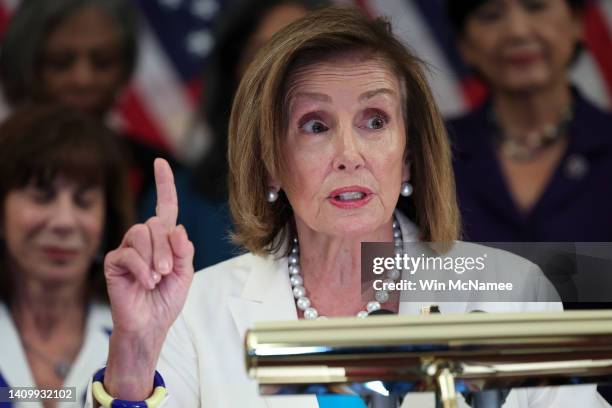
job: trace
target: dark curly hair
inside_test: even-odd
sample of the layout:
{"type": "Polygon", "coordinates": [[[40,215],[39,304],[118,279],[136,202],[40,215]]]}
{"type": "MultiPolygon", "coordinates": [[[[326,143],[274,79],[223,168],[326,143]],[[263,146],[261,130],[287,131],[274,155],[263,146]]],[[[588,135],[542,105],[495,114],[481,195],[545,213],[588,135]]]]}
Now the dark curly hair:
{"type": "MultiPolygon", "coordinates": [[[[0,213],[4,218],[4,204],[8,193],[16,189],[20,189],[33,182],[42,186],[50,185],[58,174],[80,184],[101,186],[104,191],[106,208],[104,236],[101,245],[100,254],[120,245],[122,237],[134,220],[132,200],[127,185],[127,174],[123,157],[117,143],[117,137],[92,118],[58,105],[31,104],[18,109],[0,127],[0,213]]],[[[107,297],[102,260],[92,260],[88,282],[88,297],[107,302],[107,297]]],[[[0,302],[10,303],[14,288],[14,281],[8,268],[5,241],[0,237],[0,302]]]]}
{"type": "Polygon", "coordinates": [[[131,77],[135,67],[137,56],[137,45],[138,15],[131,0],[22,0],[19,6],[11,17],[2,39],[2,51],[0,55],[0,80],[2,84],[4,95],[8,102],[14,106],[25,103],[41,100],[42,87],[38,70],[45,38],[52,31],[65,19],[81,9],[88,7],[95,7],[111,17],[119,29],[123,60],[123,75],[126,81],[131,77]]]}
{"type": "MultiPolygon", "coordinates": [[[[473,12],[484,4],[492,0],[446,0],[446,10],[448,18],[456,34],[462,34],[465,27],[466,20],[473,12]]],[[[565,0],[573,11],[581,11],[586,7],[587,0],[565,0]]]]}

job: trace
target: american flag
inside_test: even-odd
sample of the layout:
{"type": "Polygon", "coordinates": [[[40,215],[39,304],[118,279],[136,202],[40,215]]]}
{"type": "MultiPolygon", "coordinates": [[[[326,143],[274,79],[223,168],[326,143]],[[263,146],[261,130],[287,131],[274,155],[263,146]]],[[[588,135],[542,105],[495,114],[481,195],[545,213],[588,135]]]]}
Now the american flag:
{"type": "MultiPolygon", "coordinates": [[[[216,17],[231,4],[231,0],[133,0],[142,13],[142,21],[140,58],[133,81],[120,103],[115,116],[115,125],[135,135],[140,135],[148,142],[171,151],[180,157],[189,151],[197,150],[193,144],[202,144],[202,132],[196,132],[198,102],[205,87],[200,78],[208,55],[214,45],[212,30],[216,17]]],[[[397,35],[429,65],[428,75],[442,113],[447,116],[460,115],[479,103],[486,94],[485,88],[472,76],[455,49],[451,31],[447,24],[442,0],[337,0],[341,3],[354,3],[373,16],[383,15],[389,18],[397,35]]],[[[586,50],[575,65],[572,74],[574,81],[593,102],[607,110],[612,106],[612,0],[590,0],[586,14],[586,50]]],[[[2,32],[19,0],[0,0],[0,33],[2,32]]],[[[0,106],[0,115],[7,115],[7,106],[0,106]]]]}

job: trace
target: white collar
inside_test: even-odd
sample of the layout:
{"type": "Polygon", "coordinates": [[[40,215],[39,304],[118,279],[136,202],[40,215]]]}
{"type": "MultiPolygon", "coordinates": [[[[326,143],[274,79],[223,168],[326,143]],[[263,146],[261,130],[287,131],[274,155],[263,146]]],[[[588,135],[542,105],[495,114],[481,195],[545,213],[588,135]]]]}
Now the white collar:
{"type": "MultiPolygon", "coordinates": [[[[250,272],[239,296],[231,296],[228,300],[228,304],[239,333],[244,334],[256,321],[297,320],[298,316],[287,269],[287,258],[273,255],[261,256],[252,255],[248,259],[248,265],[250,272]]],[[[405,242],[415,242],[419,240],[419,231],[417,226],[399,211],[395,210],[395,214],[399,222],[405,242]]]]}
{"type": "MultiPolygon", "coordinates": [[[[77,404],[81,404],[81,397],[90,377],[96,368],[103,366],[106,360],[109,334],[108,330],[112,329],[112,319],[109,307],[98,303],[91,303],[88,308],[83,344],[64,382],[64,386],[77,386],[77,404]]],[[[9,386],[34,387],[35,381],[26,358],[26,354],[21,342],[20,337],[8,308],[5,304],[0,302],[0,329],[3,333],[0,337],[0,372],[9,386]]],[[[32,408],[38,407],[37,403],[33,403],[32,408]]]]}

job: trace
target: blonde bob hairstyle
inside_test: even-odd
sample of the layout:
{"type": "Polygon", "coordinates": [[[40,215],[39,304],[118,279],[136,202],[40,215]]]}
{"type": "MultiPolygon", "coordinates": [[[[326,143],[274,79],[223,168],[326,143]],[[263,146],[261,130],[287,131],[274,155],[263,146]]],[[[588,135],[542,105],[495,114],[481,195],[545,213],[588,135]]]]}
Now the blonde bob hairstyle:
{"type": "Polygon", "coordinates": [[[332,60],[348,53],[363,53],[365,59],[372,58],[384,61],[405,87],[402,92],[405,102],[403,108],[406,131],[407,156],[414,192],[410,198],[399,197],[397,207],[418,225],[423,241],[450,242],[458,238],[460,225],[448,139],[443,121],[436,106],[422,69],[422,63],[392,34],[390,24],[382,19],[372,20],[356,9],[344,7],[328,7],[313,12],[278,32],[258,54],[245,73],[236,94],[230,118],[228,141],[229,179],[229,202],[236,229],[233,239],[252,252],[260,254],[274,253],[280,249],[290,234],[296,233],[292,208],[285,195],[281,192],[277,201],[271,204],[266,201],[269,178],[280,179],[286,166],[282,159],[282,146],[288,113],[285,102],[289,77],[296,70],[315,63],[332,60]]]}

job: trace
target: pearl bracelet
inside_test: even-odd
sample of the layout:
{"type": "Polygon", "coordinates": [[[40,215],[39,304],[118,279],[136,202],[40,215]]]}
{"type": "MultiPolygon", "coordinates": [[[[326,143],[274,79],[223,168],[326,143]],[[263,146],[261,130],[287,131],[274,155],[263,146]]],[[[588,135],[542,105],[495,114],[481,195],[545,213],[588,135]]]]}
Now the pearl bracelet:
{"type": "Polygon", "coordinates": [[[132,401],[122,400],[114,398],[107,393],[103,386],[104,380],[105,367],[97,371],[93,378],[92,390],[95,400],[104,408],[158,408],[166,396],[166,390],[164,381],[159,372],[155,371],[154,380],[154,390],[151,396],[147,399],[143,401],[132,401]]]}

